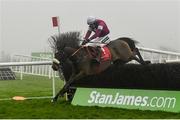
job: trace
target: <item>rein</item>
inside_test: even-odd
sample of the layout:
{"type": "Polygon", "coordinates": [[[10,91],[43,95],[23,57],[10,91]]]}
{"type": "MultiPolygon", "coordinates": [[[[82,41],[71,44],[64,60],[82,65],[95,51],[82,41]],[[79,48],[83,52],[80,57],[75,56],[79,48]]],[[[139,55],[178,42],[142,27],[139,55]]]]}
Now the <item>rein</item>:
{"type": "Polygon", "coordinates": [[[73,53],[72,53],[71,57],[75,55],[75,54],[79,52],[79,50],[83,49],[81,48],[86,48],[87,51],[91,58],[92,56],[88,48],[89,47],[82,45],[84,46],[82,46],[73,53]]]}
{"type": "MultiPolygon", "coordinates": [[[[89,49],[85,46],[84,45],[79,48],[69,56],[72,57],[73,56],[81,50],[81,49],[86,47],[88,49],[86,49],[89,55],[91,56],[89,49]]],[[[54,58],[53,57],[53,62],[57,64],[60,64],[60,61],[58,59],[54,58]]]]}
{"type": "Polygon", "coordinates": [[[81,49],[85,47],[83,46],[81,46],[81,47],[77,49],[74,53],[71,54],[71,56],[73,56],[81,49]]]}

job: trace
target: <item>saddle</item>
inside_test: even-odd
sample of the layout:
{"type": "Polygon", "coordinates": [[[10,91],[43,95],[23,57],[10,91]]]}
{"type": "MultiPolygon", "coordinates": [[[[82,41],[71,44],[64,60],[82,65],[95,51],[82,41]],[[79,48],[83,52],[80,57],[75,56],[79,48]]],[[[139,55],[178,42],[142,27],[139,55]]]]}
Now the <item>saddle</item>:
{"type": "Polygon", "coordinates": [[[97,59],[100,61],[98,62],[103,62],[109,60],[111,60],[111,54],[107,46],[101,47],[100,46],[94,47],[90,46],[86,46],[86,50],[88,51],[89,56],[93,59],[97,59]]]}
{"type": "Polygon", "coordinates": [[[101,50],[99,46],[97,47],[87,46],[90,53],[90,56],[94,58],[94,57],[98,57],[99,54],[101,54],[101,50]]]}

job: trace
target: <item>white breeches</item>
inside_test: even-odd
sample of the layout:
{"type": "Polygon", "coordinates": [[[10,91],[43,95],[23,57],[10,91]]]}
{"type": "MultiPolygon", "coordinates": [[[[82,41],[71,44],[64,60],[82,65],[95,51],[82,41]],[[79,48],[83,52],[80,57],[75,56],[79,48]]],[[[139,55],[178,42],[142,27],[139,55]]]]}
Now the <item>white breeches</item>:
{"type": "Polygon", "coordinates": [[[109,39],[108,35],[107,35],[103,37],[99,37],[97,38],[92,40],[85,45],[86,46],[90,46],[94,47],[98,46],[102,47],[109,43],[110,41],[110,37],[109,39]]]}

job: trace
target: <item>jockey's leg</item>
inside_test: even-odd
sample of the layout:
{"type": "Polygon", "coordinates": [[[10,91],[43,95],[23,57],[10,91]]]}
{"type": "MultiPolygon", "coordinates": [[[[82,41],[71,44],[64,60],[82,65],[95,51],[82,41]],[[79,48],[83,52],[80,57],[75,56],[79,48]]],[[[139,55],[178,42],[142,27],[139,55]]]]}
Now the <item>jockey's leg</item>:
{"type": "Polygon", "coordinates": [[[97,46],[97,42],[95,38],[94,40],[92,40],[86,44],[84,45],[86,46],[90,46],[94,47],[97,46]]]}
{"type": "Polygon", "coordinates": [[[90,42],[86,44],[86,46],[90,46],[95,47],[96,52],[97,50],[97,56],[96,54],[95,58],[93,58],[94,62],[100,64],[101,58],[101,47],[103,47],[109,43],[110,41],[109,37],[108,36],[107,34],[106,36],[97,38],[90,41],[90,42]]]}
{"type": "Polygon", "coordinates": [[[90,42],[85,45],[85,46],[89,46],[94,47],[97,54],[98,55],[93,56],[92,61],[93,63],[100,64],[101,51],[100,53],[101,49],[102,48],[98,45],[100,45],[99,38],[97,38],[90,41],[90,42]]]}
{"type": "Polygon", "coordinates": [[[96,58],[96,60],[99,64],[101,60],[101,53],[102,49],[101,48],[108,44],[110,41],[109,37],[108,36],[107,34],[106,36],[98,38],[99,43],[98,43],[96,48],[98,52],[98,54],[96,58]]]}
{"type": "Polygon", "coordinates": [[[100,37],[99,39],[100,43],[108,44],[110,41],[110,39],[108,35],[107,35],[103,37],[100,37]]]}
{"type": "Polygon", "coordinates": [[[96,47],[97,54],[95,58],[94,59],[99,65],[101,61],[101,47],[99,46],[96,47]]]}

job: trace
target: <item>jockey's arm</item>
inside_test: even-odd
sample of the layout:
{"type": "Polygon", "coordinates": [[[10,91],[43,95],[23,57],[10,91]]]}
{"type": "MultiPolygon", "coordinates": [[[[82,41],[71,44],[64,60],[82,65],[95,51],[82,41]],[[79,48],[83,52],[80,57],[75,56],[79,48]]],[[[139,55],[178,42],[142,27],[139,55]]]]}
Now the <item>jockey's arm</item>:
{"type": "Polygon", "coordinates": [[[90,37],[90,40],[92,40],[98,37],[100,37],[101,31],[102,33],[103,26],[99,25],[97,29],[98,30],[96,30],[94,35],[90,37]]]}
{"type": "Polygon", "coordinates": [[[92,31],[88,30],[84,38],[86,40],[88,40],[89,36],[91,35],[92,31]]]}
{"type": "Polygon", "coordinates": [[[92,29],[89,25],[88,31],[87,31],[85,36],[84,39],[87,40],[88,40],[92,32],[92,29]]]}
{"type": "Polygon", "coordinates": [[[92,32],[92,30],[89,26],[88,32],[87,30],[86,34],[84,38],[84,42],[83,40],[82,45],[84,45],[90,41],[89,38],[92,32]]]}

